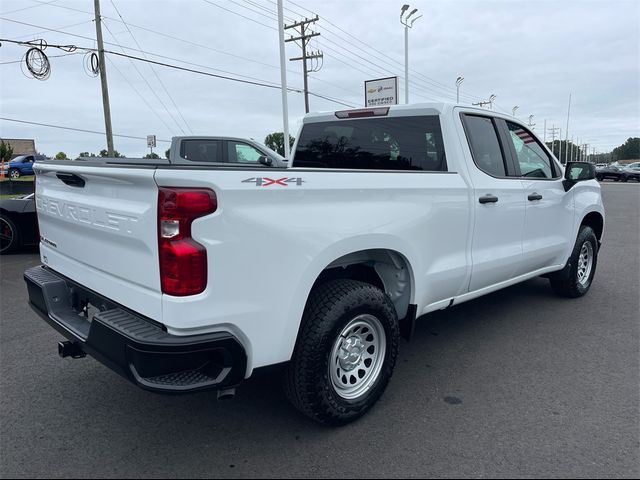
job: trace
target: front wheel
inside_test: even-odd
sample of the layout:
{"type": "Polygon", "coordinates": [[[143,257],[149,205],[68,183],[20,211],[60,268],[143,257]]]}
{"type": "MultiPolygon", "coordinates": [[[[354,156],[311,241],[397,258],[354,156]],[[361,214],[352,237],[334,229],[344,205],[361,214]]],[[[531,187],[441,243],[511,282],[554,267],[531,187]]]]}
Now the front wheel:
{"type": "Polygon", "coordinates": [[[372,408],[384,391],[392,375],[398,353],[399,325],[395,308],[390,299],[384,292],[370,284],[351,280],[334,280],[317,287],[311,294],[303,315],[302,324],[293,357],[285,372],[285,390],[289,399],[297,409],[314,420],[324,424],[341,425],[354,421],[372,408]]]}
{"type": "Polygon", "coordinates": [[[15,169],[10,169],[9,176],[10,174],[10,178],[15,179],[21,178],[20,177],[21,175],[20,170],[13,168],[15,169]]]}
{"type": "Polygon", "coordinates": [[[582,226],[580,230],[573,250],[566,267],[562,271],[558,272],[550,277],[550,282],[553,290],[559,295],[572,298],[580,297],[586,294],[590,288],[595,274],[598,254],[598,240],[592,228],[588,226],[582,226]]]}

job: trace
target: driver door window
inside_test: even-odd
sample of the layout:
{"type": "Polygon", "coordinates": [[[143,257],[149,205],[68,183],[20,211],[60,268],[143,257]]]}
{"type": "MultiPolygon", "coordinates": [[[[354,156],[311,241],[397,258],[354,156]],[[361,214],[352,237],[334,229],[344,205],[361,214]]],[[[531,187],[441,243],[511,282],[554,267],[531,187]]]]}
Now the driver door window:
{"type": "Polygon", "coordinates": [[[514,150],[516,163],[519,168],[521,177],[537,179],[548,179],[555,178],[552,162],[547,153],[531,133],[521,126],[511,122],[507,121],[507,125],[510,139],[514,150]]]}

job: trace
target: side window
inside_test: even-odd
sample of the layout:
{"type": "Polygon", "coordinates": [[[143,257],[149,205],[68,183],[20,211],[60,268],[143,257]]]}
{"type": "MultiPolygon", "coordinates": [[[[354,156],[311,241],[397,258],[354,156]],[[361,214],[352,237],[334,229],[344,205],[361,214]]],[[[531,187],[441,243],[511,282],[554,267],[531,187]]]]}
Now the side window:
{"type": "Polygon", "coordinates": [[[260,156],[265,156],[260,151],[248,144],[234,141],[228,141],[228,162],[233,163],[257,163],[260,156]]]}
{"type": "Polygon", "coordinates": [[[506,173],[504,157],[494,122],[491,118],[482,116],[470,115],[465,115],[464,125],[467,136],[474,161],[478,168],[489,175],[496,177],[505,177],[506,173]]]}
{"type": "Polygon", "coordinates": [[[549,179],[554,178],[554,174],[552,166],[552,162],[545,150],[538,143],[532,134],[523,127],[514,123],[507,121],[509,136],[516,154],[516,160],[519,167],[521,176],[529,178],[542,178],[549,179]]]}
{"type": "Polygon", "coordinates": [[[198,139],[184,139],[180,145],[180,156],[184,159],[196,162],[222,162],[220,151],[220,141],[216,140],[198,139]]]}

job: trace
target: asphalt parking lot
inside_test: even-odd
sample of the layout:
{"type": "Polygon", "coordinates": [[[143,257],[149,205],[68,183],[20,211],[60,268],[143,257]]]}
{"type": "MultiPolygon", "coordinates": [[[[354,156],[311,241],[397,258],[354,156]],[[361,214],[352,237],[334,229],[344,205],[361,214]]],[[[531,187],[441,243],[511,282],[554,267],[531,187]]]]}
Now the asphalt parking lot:
{"type": "Polygon", "coordinates": [[[22,271],[40,262],[34,251],[0,259],[0,477],[353,477],[640,477],[640,184],[603,184],[607,224],[594,285],[587,297],[573,301],[555,297],[545,279],[537,279],[427,317],[417,324],[415,340],[403,343],[395,375],[380,403],[363,419],[339,430],[314,425],[289,406],[279,386],[278,369],[263,371],[242,385],[235,400],[217,403],[215,392],[173,397],[151,394],[138,389],[92,359],[58,359],[56,343],[62,338],[28,309],[22,271]]]}

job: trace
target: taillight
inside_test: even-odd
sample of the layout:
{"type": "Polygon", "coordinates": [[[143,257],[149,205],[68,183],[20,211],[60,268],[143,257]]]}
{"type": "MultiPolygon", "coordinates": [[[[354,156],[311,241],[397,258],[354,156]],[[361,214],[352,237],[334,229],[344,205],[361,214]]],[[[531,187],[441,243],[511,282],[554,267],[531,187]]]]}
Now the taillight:
{"type": "Polygon", "coordinates": [[[216,212],[217,206],[217,199],[215,194],[211,189],[197,188],[171,188],[160,187],[158,197],[158,235],[161,287],[163,293],[175,296],[186,296],[200,293],[205,290],[207,283],[207,253],[205,248],[191,237],[191,226],[194,219],[216,212]]]}

